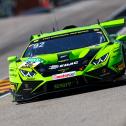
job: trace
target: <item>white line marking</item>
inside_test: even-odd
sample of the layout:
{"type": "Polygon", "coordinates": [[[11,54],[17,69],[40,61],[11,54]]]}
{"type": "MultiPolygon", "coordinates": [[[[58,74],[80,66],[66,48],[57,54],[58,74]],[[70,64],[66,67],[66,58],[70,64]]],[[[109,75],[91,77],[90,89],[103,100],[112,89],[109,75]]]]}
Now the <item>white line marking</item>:
{"type": "Polygon", "coordinates": [[[0,96],[0,100],[1,99],[11,94],[12,93],[7,93],[4,95],[0,96]]]}

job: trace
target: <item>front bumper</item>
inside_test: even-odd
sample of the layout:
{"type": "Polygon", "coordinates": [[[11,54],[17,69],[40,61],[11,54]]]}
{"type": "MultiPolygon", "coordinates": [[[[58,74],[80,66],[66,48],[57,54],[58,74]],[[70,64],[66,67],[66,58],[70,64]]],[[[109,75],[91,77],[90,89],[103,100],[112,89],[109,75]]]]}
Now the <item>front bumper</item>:
{"type": "Polygon", "coordinates": [[[75,88],[87,86],[95,83],[93,82],[98,82],[113,81],[115,77],[116,78],[117,78],[122,74],[113,71],[107,68],[103,67],[102,68],[89,72],[85,74],[82,72],[77,72],[77,75],[73,77],[67,78],[56,80],[51,80],[51,77],[49,81],[35,80],[30,81],[26,80],[22,80],[22,82],[21,86],[17,92],[16,91],[12,91],[12,93],[15,97],[15,101],[21,101],[30,100],[41,95],[47,94],[49,93],[58,92],[66,90],[74,89],[75,88]],[[91,83],[92,81],[93,83],[91,83]]]}
{"type": "Polygon", "coordinates": [[[46,82],[47,83],[42,84],[42,81],[23,81],[19,91],[15,93],[16,92],[12,91],[13,96],[15,96],[15,101],[25,101],[30,100],[36,97],[47,94],[51,93],[58,92],[66,90],[74,89],[80,87],[86,86],[87,84],[85,77],[81,76],[79,76],[77,77],[68,78],[64,79],[58,80],[46,82]],[[41,85],[41,86],[34,91],[33,90],[38,86],[41,85]]]}

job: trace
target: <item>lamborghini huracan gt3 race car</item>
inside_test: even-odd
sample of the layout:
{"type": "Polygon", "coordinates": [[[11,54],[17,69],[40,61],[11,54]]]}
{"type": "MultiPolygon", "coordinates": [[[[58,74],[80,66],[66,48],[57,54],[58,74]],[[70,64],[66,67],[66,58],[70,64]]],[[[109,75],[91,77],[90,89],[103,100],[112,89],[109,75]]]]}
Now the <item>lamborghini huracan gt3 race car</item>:
{"type": "Polygon", "coordinates": [[[100,23],[88,26],[80,27],[74,27],[66,26],[63,30],[57,31],[50,33],[37,34],[31,36],[30,43],[20,58],[13,56],[8,58],[9,64],[10,62],[9,69],[9,78],[11,83],[12,91],[15,101],[20,102],[20,101],[29,100],[40,95],[41,95],[53,92],[57,92],[61,91],[75,88],[87,85],[91,82],[100,82],[109,81],[113,82],[118,80],[124,75],[126,67],[126,35],[109,35],[106,31],[106,29],[125,25],[125,19],[119,19],[117,20],[113,20],[100,23]]]}

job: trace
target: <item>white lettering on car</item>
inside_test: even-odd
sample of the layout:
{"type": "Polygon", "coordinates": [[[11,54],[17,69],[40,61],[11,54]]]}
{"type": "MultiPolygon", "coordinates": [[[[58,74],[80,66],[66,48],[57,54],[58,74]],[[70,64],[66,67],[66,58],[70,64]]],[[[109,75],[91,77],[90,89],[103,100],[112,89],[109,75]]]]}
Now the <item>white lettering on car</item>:
{"type": "Polygon", "coordinates": [[[76,65],[80,62],[76,61],[74,62],[69,63],[58,65],[53,65],[48,68],[51,70],[61,68],[65,67],[69,67],[75,65],[76,65]]]}

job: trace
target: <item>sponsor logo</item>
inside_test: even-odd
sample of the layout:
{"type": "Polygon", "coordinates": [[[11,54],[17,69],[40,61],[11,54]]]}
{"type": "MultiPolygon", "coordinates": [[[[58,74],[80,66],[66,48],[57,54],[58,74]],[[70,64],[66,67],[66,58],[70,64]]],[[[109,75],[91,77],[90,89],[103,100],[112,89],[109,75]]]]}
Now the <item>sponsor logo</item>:
{"type": "Polygon", "coordinates": [[[19,66],[19,68],[23,68],[28,67],[28,68],[33,67],[35,67],[39,64],[45,62],[41,59],[37,58],[30,58],[28,59],[19,66]]]}
{"type": "Polygon", "coordinates": [[[43,60],[39,58],[33,58],[35,57],[31,58],[28,58],[26,62],[33,63],[40,62],[38,63],[43,63],[44,61],[43,60]]]}
{"type": "Polygon", "coordinates": [[[48,68],[51,70],[60,68],[59,67],[59,65],[53,65],[48,68]]]}
{"type": "Polygon", "coordinates": [[[57,61],[62,63],[63,62],[69,61],[69,57],[68,54],[64,54],[66,55],[59,55],[58,60],[60,61],[57,61]]]}
{"type": "Polygon", "coordinates": [[[51,70],[52,70],[60,68],[68,67],[79,64],[79,62],[77,61],[69,63],[58,65],[53,65],[48,68],[51,70]]]}
{"type": "Polygon", "coordinates": [[[55,80],[56,80],[68,78],[76,76],[76,72],[74,70],[73,72],[69,72],[55,75],[52,76],[54,81],[55,80]]]}
{"type": "Polygon", "coordinates": [[[60,56],[61,59],[66,58],[69,56],[67,55],[64,55],[60,56]]]}
{"type": "Polygon", "coordinates": [[[73,82],[65,82],[67,83],[56,84],[54,85],[54,89],[55,89],[68,88],[72,86],[73,82]]]}

